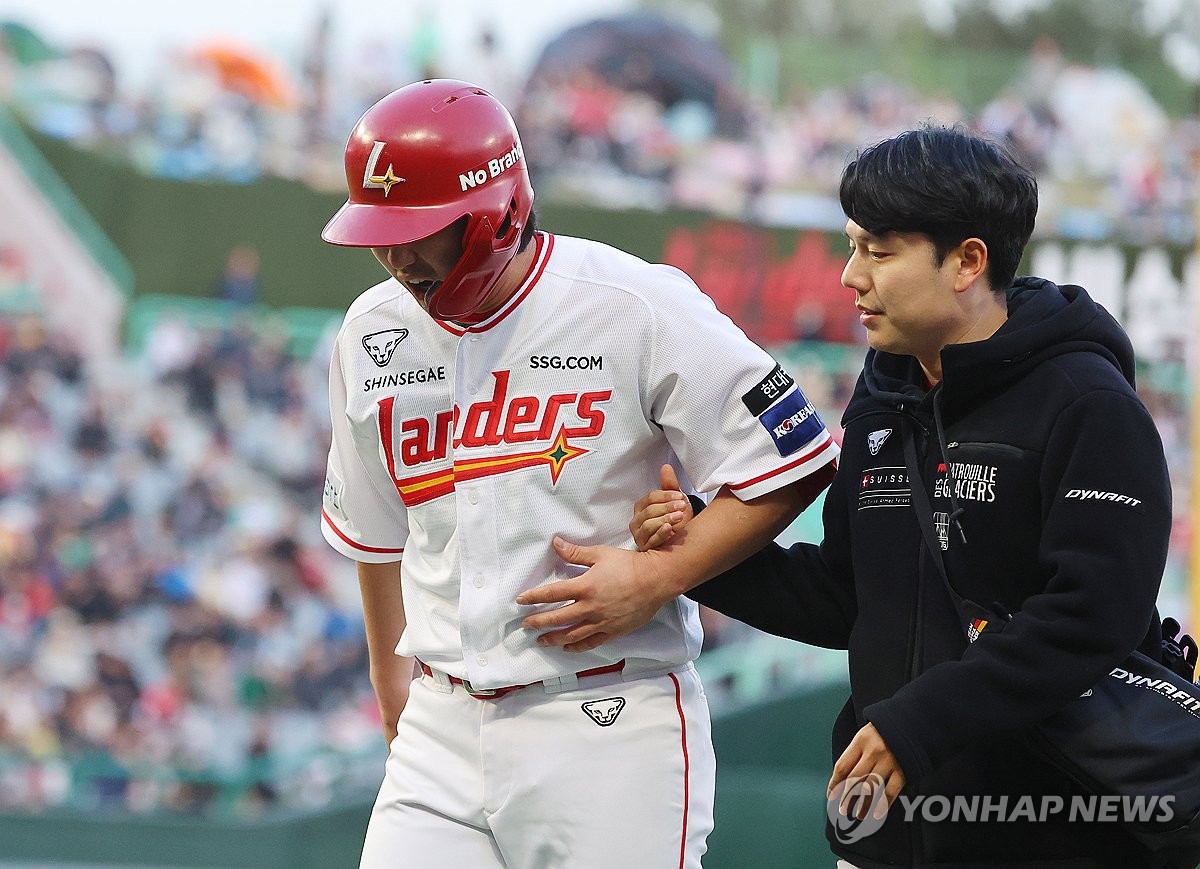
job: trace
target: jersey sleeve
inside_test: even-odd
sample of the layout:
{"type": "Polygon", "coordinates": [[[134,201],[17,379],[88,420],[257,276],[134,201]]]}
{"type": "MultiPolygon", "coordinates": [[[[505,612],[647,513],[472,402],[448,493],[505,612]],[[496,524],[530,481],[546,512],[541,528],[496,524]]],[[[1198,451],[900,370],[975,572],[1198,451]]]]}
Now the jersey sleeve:
{"type": "Polygon", "coordinates": [[[347,414],[347,391],[343,372],[341,351],[342,339],[340,335],[331,358],[329,381],[332,433],[322,507],[322,532],[327,542],[338,552],[360,562],[383,563],[401,560],[408,532],[406,510],[379,454],[378,427],[372,432],[356,432],[347,414]]]}
{"type": "Polygon", "coordinates": [[[749,339],[689,278],[673,268],[663,267],[670,300],[655,310],[648,363],[649,416],[662,427],[689,477],[700,491],[711,492],[725,485],[743,501],[756,498],[808,476],[836,459],[840,450],[818,413],[797,382],[763,349],[749,339]]]}

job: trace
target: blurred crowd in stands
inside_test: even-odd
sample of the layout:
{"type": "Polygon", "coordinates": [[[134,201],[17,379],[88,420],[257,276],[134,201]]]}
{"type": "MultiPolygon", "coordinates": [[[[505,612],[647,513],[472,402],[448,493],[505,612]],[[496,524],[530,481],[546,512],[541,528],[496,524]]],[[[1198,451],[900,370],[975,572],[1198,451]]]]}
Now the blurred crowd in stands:
{"type": "Polygon", "coordinates": [[[838,88],[795,91],[775,107],[747,97],[750,122],[739,136],[722,131],[717,108],[692,100],[665,107],[647,90],[619,86],[584,68],[569,77],[531,80],[522,104],[522,122],[531,167],[551,181],[547,189],[558,195],[620,207],[680,206],[778,225],[842,226],[835,196],[840,172],[857,149],[928,121],[965,124],[1009,144],[1039,175],[1042,198],[1038,232],[1069,238],[1109,238],[1189,244],[1194,237],[1195,190],[1200,171],[1200,118],[1170,120],[1132,76],[1118,69],[1099,69],[1067,64],[1051,42],[1033,48],[1023,73],[974,115],[948,96],[925,96],[907,84],[872,73],[838,88]]]}
{"type": "Polygon", "coordinates": [[[370,686],[353,568],[321,540],[317,519],[327,440],[326,355],[300,360],[284,354],[280,340],[242,324],[204,333],[168,316],[150,333],[144,349],[104,375],[89,371],[67,335],[50,333],[34,313],[0,319],[0,698],[0,806],[40,807],[68,801],[91,808],[198,810],[231,799],[240,812],[278,801],[291,806],[325,802],[330,786],[352,774],[345,758],[377,753],[383,742],[370,686]]]}
{"type": "Polygon", "coordinates": [[[541,194],[621,207],[696,208],[781,225],[827,226],[840,215],[833,197],[840,171],[855,149],[927,120],[966,123],[1007,141],[1038,170],[1043,188],[1041,232],[1076,238],[1111,237],[1189,243],[1194,235],[1195,188],[1200,164],[1200,119],[1170,119],[1133,76],[1118,69],[1070,65],[1049,41],[1032,47],[1023,72],[979,111],[971,112],[948,96],[925,96],[906,84],[871,73],[838,87],[785,93],[773,104],[736,86],[733,72],[687,72],[716,79],[699,91],[665,79],[668,63],[649,70],[646,57],[631,54],[617,72],[590,66],[533,68],[523,84],[492,33],[484,28],[473,51],[439,56],[437,35],[418,28],[408,46],[365,45],[352,70],[341,70],[329,62],[329,20],[318,21],[309,44],[288,63],[242,46],[211,41],[164,56],[148,83],[135,92],[122,84],[118,62],[95,47],[77,47],[31,61],[0,40],[0,100],[41,132],[132,161],[145,172],[173,178],[249,181],[268,176],[296,179],[321,188],[342,189],[341,155],[347,131],[364,109],[391,88],[429,74],[465,78],[492,88],[513,107],[523,131],[526,154],[541,194]]]}

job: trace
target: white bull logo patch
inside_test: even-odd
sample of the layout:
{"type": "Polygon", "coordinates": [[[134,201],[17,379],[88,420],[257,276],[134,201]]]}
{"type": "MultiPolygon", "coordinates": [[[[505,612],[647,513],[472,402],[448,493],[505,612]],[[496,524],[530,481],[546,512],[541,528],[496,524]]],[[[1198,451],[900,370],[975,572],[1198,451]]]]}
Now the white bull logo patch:
{"type": "Polygon", "coordinates": [[[409,333],[407,329],[391,329],[363,336],[362,344],[377,366],[384,367],[389,364],[397,346],[409,333]]]}
{"type": "Polygon", "coordinates": [[[612,725],[616,720],[619,714],[626,704],[625,698],[619,697],[602,699],[581,704],[583,711],[600,726],[605,727],[612,725]]]}

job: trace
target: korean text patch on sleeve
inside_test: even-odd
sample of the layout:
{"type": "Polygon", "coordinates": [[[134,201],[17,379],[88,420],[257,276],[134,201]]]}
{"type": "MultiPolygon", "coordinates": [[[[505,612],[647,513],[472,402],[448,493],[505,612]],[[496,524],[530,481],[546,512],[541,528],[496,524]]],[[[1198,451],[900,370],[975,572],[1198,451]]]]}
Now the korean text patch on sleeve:
{"type": "Polygon", "coordinates": [[[765,378],[741,397],[743,402],[752,415],[758,417],[794,385],[794,380],[778,363],[771,372],[765,378]]]}

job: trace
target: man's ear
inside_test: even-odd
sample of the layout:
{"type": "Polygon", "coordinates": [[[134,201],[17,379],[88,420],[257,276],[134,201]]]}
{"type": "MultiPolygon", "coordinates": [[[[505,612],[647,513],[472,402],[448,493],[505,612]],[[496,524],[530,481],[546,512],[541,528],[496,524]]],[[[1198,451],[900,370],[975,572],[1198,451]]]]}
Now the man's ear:
{"type": "Polygon", "coordinates": [[[956,266],[956,277],[955,289],[961,292],[976,284],[980,280],[987,281],[987,268],[989,260],[987,245],[979,237],[970,237],[961,242],[950,254],[956,266]]]}

